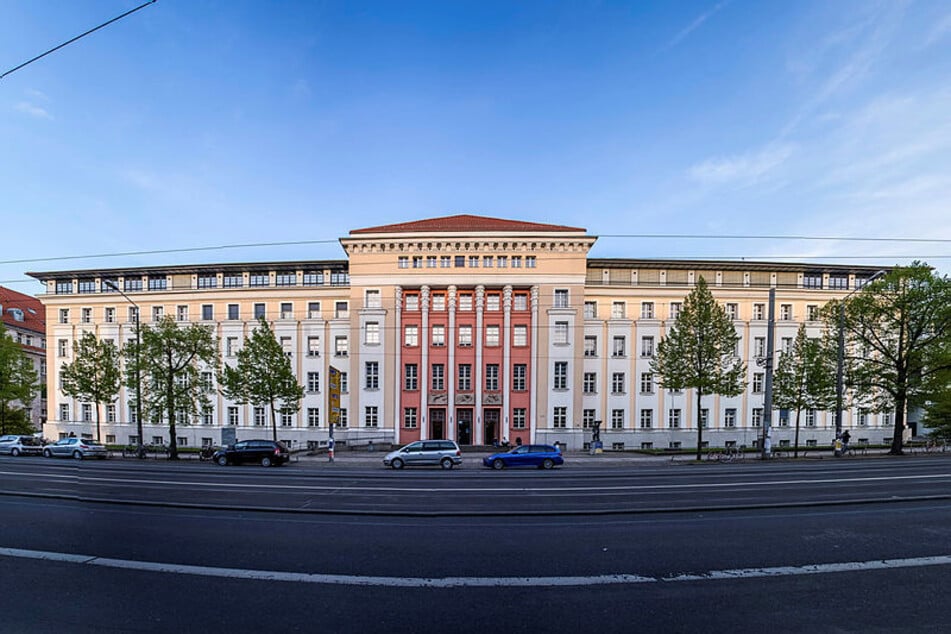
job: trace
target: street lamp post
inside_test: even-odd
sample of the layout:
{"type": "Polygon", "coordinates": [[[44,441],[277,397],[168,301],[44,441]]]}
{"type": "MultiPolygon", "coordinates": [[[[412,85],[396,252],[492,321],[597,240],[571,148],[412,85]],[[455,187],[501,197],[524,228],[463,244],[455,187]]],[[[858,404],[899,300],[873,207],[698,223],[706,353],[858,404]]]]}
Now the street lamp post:
{"type": "Polygon", "coordinates": [[[838,439],[842,432],[843,383],[844,350],[845,310],[846,300],[859,290],[869,283],[886,274],[885,270],[880,270],[867,279],[862,287],[857,287],[840,300],[838,319],[838,339],[836,381],[835,435],[838,439]]]}
{"type": "Polygon", "coordinates": [[[143,444],[142,409],[140,356],[141,352],[141,311],[138,305],[127,295],[121,290],[116,282],[107,279],[106,285],[118,292],[136,309],[136,319],[135,323],[136,337],[136,386],[136,411],[137,439],[136,456],[143,459],[145,455],[143,444]]]}

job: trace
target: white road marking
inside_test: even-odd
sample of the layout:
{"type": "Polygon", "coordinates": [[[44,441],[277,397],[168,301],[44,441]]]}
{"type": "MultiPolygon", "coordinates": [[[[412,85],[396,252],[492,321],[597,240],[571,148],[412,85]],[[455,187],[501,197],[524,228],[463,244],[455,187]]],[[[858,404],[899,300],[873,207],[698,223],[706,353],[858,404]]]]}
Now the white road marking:
{"type": "Polygon", "coordinates": [[[415,588],[586,586],[715,581],[770,577],[779,577],[951,565],[951,554],[925,557],[758,568],[716,570],[695,574],[682,574],[667,576],[646,576],[634,574],[615,574],[588,576],[533,577],[392,577],[330,574],[261,570],[203,566],[106,558],[89,555],[10,548],[0,548],[0,556],[51,561],[139,571],[249,580],[356,586],[415,588]]]}
{"type": "MultiPolygon", "coordinates": [[[[638,491],[688,489],[715,489],[753,487],[770,487],[780,485],[838,484],[847,483],[867,483],[885,481],[951,479],[951,473],[896,475],[857,477],[840,477],[816,479],[776,480],[761,480],[736,482],[636,485],[548,487],[422,487],[314,485],[270,484],[238,482],[224,483],[177,480],[161,480],[80,476],[63,476],[47,474],[29,474],[33,480],[49,477],[57,479],[71,477],[85,484],[94,482],[141,485],[171,485],[218,489],[238,488],[242,489],[327,491],[331,492],[346,491],[355,492],[368,491],[423,493],[551,492],[624,491],[638,491]]],[[[0,475],[23,475],[17,473],[0,471],[0,475]]]]}

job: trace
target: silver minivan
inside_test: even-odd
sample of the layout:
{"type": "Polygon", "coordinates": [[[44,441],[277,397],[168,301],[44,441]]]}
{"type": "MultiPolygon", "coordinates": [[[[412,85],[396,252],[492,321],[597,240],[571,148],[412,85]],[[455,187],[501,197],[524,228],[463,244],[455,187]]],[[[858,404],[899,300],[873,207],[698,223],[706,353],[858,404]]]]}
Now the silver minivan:
{"type": "Polygon", "coordinates": [[[383,459],[384,465],[398,470],[406,466],[438,465],[445,469],[449,469],[462,463],[461,450],[455,442],[450,440],[425,440],[411,443],[397,450],[388,453],[383,459]]]}

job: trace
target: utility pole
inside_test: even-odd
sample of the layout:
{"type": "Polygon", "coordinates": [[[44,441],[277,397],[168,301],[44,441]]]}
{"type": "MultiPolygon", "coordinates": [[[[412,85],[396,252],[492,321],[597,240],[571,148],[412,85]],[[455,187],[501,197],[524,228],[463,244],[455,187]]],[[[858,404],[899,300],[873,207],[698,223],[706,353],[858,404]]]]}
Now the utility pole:
{"type": "Polygon", "coordinates": [[[771,452],[771,420],[773,393],[774,344],[775,314],[775,287],[770,287],[768,298],[768,315],[765,370],[765,391],[763,421],[763,436],[761,446],[763,460],[769,459],[771,452]]]}

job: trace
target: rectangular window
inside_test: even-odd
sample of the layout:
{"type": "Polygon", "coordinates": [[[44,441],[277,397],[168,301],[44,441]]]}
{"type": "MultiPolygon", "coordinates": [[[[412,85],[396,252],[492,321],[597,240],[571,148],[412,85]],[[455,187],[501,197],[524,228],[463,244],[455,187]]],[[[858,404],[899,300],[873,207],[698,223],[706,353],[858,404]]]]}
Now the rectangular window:
{"type": "Polygon", "coordinates": [[[457,386],[460,391],[471,391],[472,387],[471,383],[472,369],[471,364],[459,364],[458,369],[458,384],[457,386]]]}
{"type": "Polygon", "coordinates": [[[264,272],[252,272],[249,276],[249,285],[252,287],[266,287],[270,285],[270,278],[268,273],[264,272]]]}
{"type": "Polygon", "coordinates": [[[167,290],[167,278],[163,277],[155,278],[149,276],[148,283],[148,288],[150,291],[163,290],[167,290]]]}
{"type": "Polygon", "coordinates": [[[527,325],[515,325],[513,328],[513,347],[522,347],[527,346],[527,325]]]}
{"type": "Polygon", "coordinates": [[[486,391],[499,391],[499,364],[487,364],[485,368],[485,387],[486,391]]]}
{"type": "Polygon", "coordinates": [[[780,304],[780,320],[789,321],[793,319],[793,312],[791,304],[780,304]]]}
{"type": "Polygon", "coordinates": [[[444,364],[433,364],[431,374],[431,388],[435,391],[441,391],[445,390],[445,368],[444,364]]]}
{"type": "Polygon", "coordinates": [[[614,336],[613,338],[612,357],[617,358],[626,357],[626,336],[614,336]]]}
{"type": "Polygon", "coordinates": [[[642,302],[641,307],[641,319],[654,319],[654,302],[642,302]]]}
{"type": "Polygon", "coordinates": [[[227,308],[228,316],[228,320],[240,320],[240,310],[238,304],[229,304],[227,308]]]}
{"type": "Polygon", "coordinates": [[[419,295],[415,293],[407,293],[404,298],[404,310],[412,312],[419,311],[420,306],[419,301],[419,295]]]}
{"type": "Polygon", "coordinates": [[[163,317],[164,313],[164,306],[152,306],[152,321],[155,322],[161,321],[163,317]]]}
{"type": "Polygon", "coordinates": [[[513,374],[512,391],[526,391],[526,386],[527,364],[515,364],[513,367],[513,374]]]}
{"type": "Polygon", "coordinates": [[[829,275],[829,288],[837,290],[848,290],[848,277],[843,275],[829,275]]]}
{"type": "Polygon", "coordinates": [[[116,319],[116,312],[114,307],[106,307],[104,311],[104,319],[106,323],[115,323],[116,319]]]}
{"type": "Polygon", "coordinates": [[[408,325],[404,327],[404,346],[414,347],[418,346],[418,325],[408,325]]]}
{"type": "Polygon", "coordinates": [[[522,256],[512,256],[511,259],[511,264],[512,268],[521,268],[522,266],[522,256]]]}
{"type": "Polygon", "coordinates": [[[450,268],[452,261],[450,256],[440,256],[440,268],[450,268]]]}
{"type": "Polygon", "coordinates": [[[626,319],[626,302],[612,302],[612,319],[626,319]]]}
{"type": "Polygon", "coordinates": [[[759,303],[754,303],[752,309],[752,320],[765,320],[765,304],[759,303]]]}
{"type": "Polygon", "coordinates": [[[760,357],[764,357],[766,353],[766,337],[754,337],[754,352],[753,356],[758,358],[760,357]]]}
{"type": "Polygon", "coordinates": [[[303,274],[303,286],[324,286],[324,271],[305,271],[303,274]]]}
{"type": "Polygon", "coordinates": [[[320,319],[321,306],[320,302],[308,302],[308,311],[307,315],[308,319],[320,319]]]}
{"type": "Polygon", "coordinates": [[[584,338],[584,357],[597,357],[597,336],[586,335],[584,338]]]}
{"type": "Polygon", "coordinates": [[[789,354],[792,352],[793,344],[793,337],[783,337],[781,340],[781,352],[784,354],[789,354]]]}
{"type": "Polygon", "coordinates": [[[178,305],[176,312],[176,319],[181,322],[188,321],[188,305],[178,305]]]}
{"type": "Polygon", "coordinates": [[[217,287],[217,275],[198,275],[198,289],[209,289],[217,287]]]}
{"type": "Polygon", "coordinates": [[[639,425],[641,429],[651,429],[653,425],[653,410],[649,409],[641,409],[640,412],[639,425]]]}
{"type": "Polygon", "coordinates": [[[436,312],[442,312],[446,310],[446,294],[439,292],[441,293],[432,293],[431,298],[431,311],[436,312]]]}
{"type": "Polygon", "coordinates": [[[57,346],[57,352],[59,357],[67,357],[69,352],[69,343],[67,339],[59,339],[57,346]]]}
{"type": "Polygon", "coordinates": [[[378,345],[380,342],[380,324],[377,322],[366,322],[365,327],[365,343],[368,345],[378,345]]]}
{"type": "Polygon", "coordinates": [[[537,256],[526,256],[525,259],[526,268],[536,268],[537,260],[537,256]]]}
{"type": "Polygon", "coordinates": [[[486,268],[492,268],[494,260],[493,256],[490,256],[486,255],[488,256],[483,256],[483,267],[486,268]]]}
{"type": "Polygon", "coordinates": [[[762,427],[763,422],[764,408],[753,408],[751,415],[751,425],[754,427],[762,427]]]}
{"type": "Polygon", "coordinates": [[[92,309],[85,307],[81,309],[81,323],[87,324],[92,322],[92,309]]]}
{"type": "Polygon", "coordinates": [[[582,410],[582,427],[585,429],[589,429],[593,427],[596,419],[596,409],[587,408],[582,410]]]}
{"type": "Polygon", "coordinates": [[[297,277],[296,272],[277,272],[275,276],[275,285],[280,287],[295,286],[297,285],[297,277]]]}
{"type": "Polygon", "coordinates": [[[653,377],[652,373],[648,372],[646,373],[641,373],[640,378],[640,393],[645,394],[654,394],[654,386],[653,377]]]}
{"type": "Polygon", "coordinates": [[[472,293],[460,293],[458,297],[458,310],[461,311],[468,312],[473,310],[473,297],[472,293]]]}
{"type": "Polygon", "coordinates": [[[438,258],[435,256],[426,256],[426,268],[437,268],[437,264],[438,258]]]}
{"type": "MultiPolygon", "coordinates": [[[[73,286],[71,281],[57,281],[55,285],[55,294],[71,294],[73,286]]],[[[127,288],[126,290],[131,290],[127,288]]],[[[141,285],[141,279],[140,282],[141,285]]]]}
{"type": "Polygon", "coordinates": [[[585,301],[583,308],[583,315],[584,319],[597,319],[597,306],[596,302],[590,301],[585,301]]]}
{"type": "Polygon", "coordinates": [[[500,268],[507,268],[508,256],[502,255],[498,256],[497,257],[497,267],[500,268]]]}
{"type": "Polygon", "coordinates": [[[521,408],[517,407],[512,409],[512,425],[513,429],[526,429],[526,408],[521,408]]]}
{"type": "Polygon", "coordinates": [[[466,259],[464,255],[455,255],[454,258],[454,266],[457,268],[464,268],[466,259]]]}
{"type": "Polygon", "coordinates": [[[365,362],[365,377],[364,388],[370,390],[375,390],[379,389],[379,363],[375,361],[371,361],[369,362],[365,362]]]}
{"type": "Polygon", "coordinates": [[[349,349],[347,336],[343,335],[342,336],[338,335],[339,336],[335,336],[335,346],[334,353],[336,357],[347,357],[349,349]]]}
{"type": "Polygon", "coordinates": [[[59,417],[61,422],[70,421],[69,404],[59,404],[59,417]]]}
{"type": "Polygon", "coordinates": [[[348,428],[348,409],[341,407],[339,411],[337,425],[342,428],[348,428]]]}
{"type": "Polygon", "coordinates": [[[106,422],[111,423],[116,423],[116,408],[115,404],[106,404],[106,422]]]}
{"type": "Polygon", "coordinates": [[[419,269],[423,268],[423,256],[412,256],[412,268],[419,269]]]}
{"type": "Polygon", "coordinates": [[[417,420],[418,418],[418,411],[416,407],[404,407],[403,427],[407,429],[416,429],[418,424],[417,420]]]}
{"type": "Polygon", "coordinates": [[[370,428],[376,428],[379,424],[379,415],[378,406],[366,406],[365,409],[364,426],[370,428]]]}
{"type": "Polygon", "coordinates": [[[280,302],[280,319],[285,320],[294,319],[293,303],[289,302],[280,302]]]}
{"type": "Polygon", "coordinates": [[[583,372],[583,382],[582,386],[584,394],[595,394],[597,391],[597,373],[593,372],[583,372]]]}
{"type": "Polygon", "coordinates": [[[493,312],[501,310],[501,298],[499,293],[487,293],[485,298],[486,302],[486,311],[493,312]]]}
{"type": "Polygon", "coordinates": [[[344,301],[340,301],[335,303],[335,318],[340,319],[344,319],[349,318],[349,311],[348,302],[344,301]]]}
{"type": "Polygon", "coordinates": [[[614,372],[612,375],[612,394],[622,394],[626,393],[626,376],[624,372],[614,372]]]}
{"type": "Polygon", "coordinates": [[[677,320],[679,317],[682,310],[682,302],[670,302],[670,320],[677,320]]]}
{"type": "Polygon", "coordinates": [[[238,407],[234,406],[229,406],[227,409],[228,420],[228,424],[232,426],[238,425],[239,421],[238,407]]]}
{"type": "Polygon", "coordinates": [[[405,269],[409,268],[409,256],[398,256],[398,268],[405,269]]]}
{"type": "Polygon", "coordinates": [[[202,321],[210,321],[214,319],[213,305],[209,304],[203,304],[202,307],[202,321]]]}
{"type": "Polygon", "coordinates": [[[59,311],[59,324],[69,324],[69,308],[61,308],[59,311]]]}
{"type": "Polygon", "coordinates": [[[700,411],[700,427],[704,429],[708,428],[709,414],[709,409],[703,407],[700,411]]]}
{"type": "Polygon", "coordinates": [[[260,406],[255,406],[253,409],[253,426],[264,426],[265,422],[265,412],[264,407],[260,406]]]}
{"type": "Polygon", "coordinates": [[[307,393],[318,393],[320,390],[320,372],[307,372],[307,393]]]}
{"type": "Polygon", "coordinates": [[[200,383],[202,390],[206,393],[211,393],[214,387],[213,378],[213,373],[209,371],[203,371],[200,376],[200,383]]]}
{"type": "Polygon", "coordinates": [[[513,297],[513,305],[512,309],[515,311],[524,311],[528,310],[528,294],[524,292],[516,292],[513,297]]]}
{"type": "Polygon", "coordinates": [[[377,309],[382,307],[381,292],[377,289],[369,289],[365,291],[365,304],[366,308],[377,309]]]}
{"type": "Polygon", "coordinates": [[[500,345],[499,325],[488,325],[485,330],[486,336],[486,340],[485,345],[488,347],[496,347],[500,345]]]}
{"type": "Polygon", "coordinates": [[[339,378],[340,388],[341,394],[345,394],[349,392],[348,385],[348,373],[341,371],[339,374],[339,378]]]}
{"type": "Polygon", "coordinates": [[[568,363],[565,361],[559,361],[554,363],[553,382],[553,389],[559,390],[563,390],[567,389],[567,385],[568,363]]]}
{"type": "Polygon", "coordinates": [[[320,336],[308,336],[307,341],[307,357],[318,357],[320,348],[320,336]]]}
{"type": "Polygon", "coordinates": [[[223,287],[228,288],[238,288],[243,287],[243,278],[242,274],[225,274],[223,277],[223,287]]]}
{"type": "Polygon", "coordinates": [[[624,427],[624,414],[625,410],[621,409],[612,409],[611,414],[611,429],[616,430],[622,430],[624,427]]]}
{"type": "Polygon", "coordinates": [[[458,328],[459,342],[459,346],[468,347],[472,345],[472,325],[460,325],[458,328]]]}
{"type": "Polygon", "coordinates": [[[806,310],[807,308],[807,321],[817,321],[819,318],[819,309],[818,305],[807,305],[806,310]]]}
{"type": "Polygon", "coordinates": [[[567,426],[567,407],[563,406],[557,406],[553,408],[552,424],[554,428],[561,429],[565,429],[567,426]]]}
{"type": "Polygon", "coordinates": [[[445,325],[432,325],[432,345],[438,347],[445,346],[445,325]]]}
{"type": "Polygon", "coordinates": [[[569,294],[568,289],[554,289],[554,300],[553,307],[557,309],[562,308],[568,308],[569,304],[569,294]]]}
{"type": "Polygon", "coordinates": [[[753,374],[752,383],[752,393],[762,393],[764,389],[764,373],[757,372],[753,374]]]}
{"type": "Polygon", "coordinates": [[[645,336],[641,338],[641,357],[649,358],[654,356],[654,336],[645,336]]]}
{"type": "Polygon", "coordinates": [[[266,317],[266,303],[255,303],[253,306],[253,316],[255,320],[262,319],[266,317]]]}
{"type": "Polygon", "coordinates": [[[804,274],[803,281],[803,285],[805,288],[816,289],[821,289],[823,286],[821,273],[809,272],[804,274]]]}
{"type": "Polygon", "coordinates": [[[668,426],[671,428],[680,428],[681,424],[681,409],[677,408],[672,408],[668,410],[668,426]]]}
{"type": "MultiPolygon", "coordinates": [[[[212,425],[214,421],[214,417],[212,409],[204,409],[201,415],[202,425],[212,425]]],[[[208,446],[210,446],[212,442],[208,442],[208,446]]]]}
{"type": "Polygon", "coordinates": [[[307,410],[307,423],[309,427],[318,427],[320,424],[320,412],[319,408],[315,407],[308,407],[307,410]]]}
{"type": "Polygon", "coordinates": [[[816,427],[816,409],[807,409],[804,412],[805,427],[816,427]]]}
{"type": "Polygon", "coordinates": [[[238,349],[238,337],[227,337],[226,340],[225,355],[228,357],[232,357],[236,356],[238,349]]]}
{"type": "Polygon", "coordinates": [[[412,364],[405,364],[404,373],[404,389],[410,391],[414,391],[418,390],[418,365],[414,363],[412,364]]]}
{"type": "Polygon", "coordinates": [[[734,303],[726,303],[725,306],[725,311],[729,319],[734,320],[738,320],[739,316],[738,304],[734,303]]]}
{"type": "Polygon", "coordinates": [[[143,281],[141,277],[139,278],[127,278],[124,280],[123,287],[126,292],[135,292],[143,290],[143,281]]]}
{"type": "Polygon", "coordinates": [[[557,345],[568,345],[568,322],[559,321],[554,324],[553,342],[557,345]]]}
{"type": "Polygon", "coordinates": [[[736,408],[726,408],[724,412],[724,427],[729,428],[734,428],[736,425],[736,408]]]}

